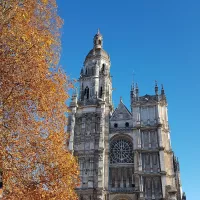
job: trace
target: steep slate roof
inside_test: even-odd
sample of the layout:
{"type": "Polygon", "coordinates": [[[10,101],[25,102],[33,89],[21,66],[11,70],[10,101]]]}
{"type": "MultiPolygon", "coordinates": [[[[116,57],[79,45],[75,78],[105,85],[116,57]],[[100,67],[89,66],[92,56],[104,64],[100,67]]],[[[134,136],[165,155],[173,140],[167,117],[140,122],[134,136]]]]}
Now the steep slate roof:
{"type": "Polygon", "coordinates": [[[118,106],[113,113],[110,119],[110,121],[123,120],[127,120],[132,119],[132,115],[130,111],[128,109],[123,103],[121,99],[120,102],[118,106]]]}

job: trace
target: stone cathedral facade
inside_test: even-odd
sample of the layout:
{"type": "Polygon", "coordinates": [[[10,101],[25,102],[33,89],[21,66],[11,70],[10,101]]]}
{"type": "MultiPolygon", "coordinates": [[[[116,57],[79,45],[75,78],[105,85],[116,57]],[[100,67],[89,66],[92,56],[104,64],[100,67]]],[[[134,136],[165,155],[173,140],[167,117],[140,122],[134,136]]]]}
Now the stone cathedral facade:
{"type": "Polygon", "coordinates": [[[110,58],[107,52],[103,48],[103,38],[99,31],[93,39],[93,49],[89,52],[84,61],[84,66],[81,71],[79,80],[80,88],[79,94],[73,94],[70,106],[71,112],[69,116],[68,130],[70,133],[69,148],[78,159],[80,170],[80,176],[81,182],[80,186],[76,189],[80,200],[181,200],[186,200],[186,196],[181,189],[179,163],[172,150],[170,140],[170,134],[168,122],[167,106],[167,102],[163,86],[160,92],[156,82],[155,87],[155,94],[151,95],[140,96],[138,86],[133,84],[130,92],[131,106],[130,110],[124,105],[121,99],[117,108],[113,109],[112,98],[112,81],[110,73],[110,58]]]}

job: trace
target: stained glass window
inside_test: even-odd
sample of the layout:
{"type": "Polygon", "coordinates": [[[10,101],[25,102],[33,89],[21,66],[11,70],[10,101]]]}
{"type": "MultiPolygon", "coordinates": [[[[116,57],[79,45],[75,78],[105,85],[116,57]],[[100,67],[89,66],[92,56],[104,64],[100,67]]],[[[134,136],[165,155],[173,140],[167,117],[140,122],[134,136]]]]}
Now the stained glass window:
{"type": "Polygon", "coordinates": [[[132,143],[126,140],[121,139],[117,139],[119,140],[116,140],[111,143],[111,147],[110,151],[111,153],[111,157],[110,162],[113,163],[133,163],[133,152],[132,154],[133,148],[132,143]]]}

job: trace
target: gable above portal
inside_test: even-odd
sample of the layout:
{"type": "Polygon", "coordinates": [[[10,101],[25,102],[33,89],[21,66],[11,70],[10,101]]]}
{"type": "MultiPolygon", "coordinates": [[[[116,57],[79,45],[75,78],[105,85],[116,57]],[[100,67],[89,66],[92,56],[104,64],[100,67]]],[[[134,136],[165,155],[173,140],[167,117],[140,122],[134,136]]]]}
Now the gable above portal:
{"type": "Polygon", "coordinates": [[[120,99],[120,102],[118,106],[113,113],[110,119],[110,121],[119,121],[126,120],[130,120],[132,119],[132,115],[125,105],[124,105],[122,101],[120,99]]]}

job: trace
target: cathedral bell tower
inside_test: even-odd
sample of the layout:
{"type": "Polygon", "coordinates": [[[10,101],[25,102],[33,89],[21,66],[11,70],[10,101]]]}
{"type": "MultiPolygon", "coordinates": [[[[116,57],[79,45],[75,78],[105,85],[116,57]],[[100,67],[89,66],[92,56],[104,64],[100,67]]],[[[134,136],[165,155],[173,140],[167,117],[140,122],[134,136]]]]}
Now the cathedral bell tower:
{"type": "Polygon", "coordinates": [[[98,99],[102,99],[101,100],[106,102],[111,105],[112,103],[111,95],[112,91],[112,87],[110,73],[110,58],[106,51],[103,50],[103,37],[100,32],[99,29],[97,33],[94,37],[93,42],[93,48],[88,54],[85,59],[83,68],[81,70],[80,79],[79,77],[80,86],[80,90],[79,101],[85,102],[83,103],[86,104],[90,104],[98,99]]]}
{"type": "Polygon", "coordinates": [[[72,102],[70,105],[71,111],[69,118],[68,130],[70,134],[69,148],[78,159],[80,168],[80,175],[81,183],[79,188],[76,189],[80,200],[105,200],[108,192],[108,169],[107,165],[108,161],[108,145],[109,123],[109,117],[112,110],[112,82],[110,74],[110,58],[106,51],[103,48],[103,37],[99,30],[98,31],[93,40],[93,47],[89,52],[85,59],[83,67],[81,70],[79,81],[80,87],[79,95],[73,95],[72,102]]]}

